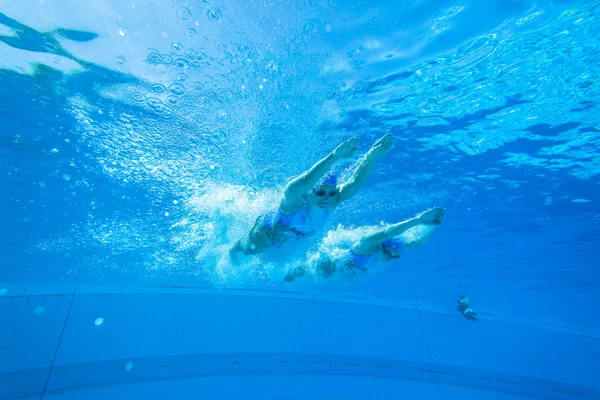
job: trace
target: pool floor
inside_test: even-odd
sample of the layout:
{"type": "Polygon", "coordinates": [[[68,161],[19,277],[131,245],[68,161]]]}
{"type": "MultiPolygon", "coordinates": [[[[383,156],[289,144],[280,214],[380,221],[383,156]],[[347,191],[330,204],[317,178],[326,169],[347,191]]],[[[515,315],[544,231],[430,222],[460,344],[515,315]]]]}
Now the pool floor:
{"type": "Polygon", "coordinates": [[[324,295],[302,293],[256,292],[184,287],[92,287],[0,285],[0,322],[0,399],[35,398],[45,399],[146,397],[151,398],[181,398],[200,395],[204,398],[235,399],[392,399],[400,395],[422,399],[517,399],[523,397],[545,399],[579,399],[600,398],[596,361],[600,355],[600,340],[595,334],[573,327],[548,326],[483,316],[478,322],[468,321],[455,311],[429,307],[418,302],[355,296],[341,293],[324,295]]]}

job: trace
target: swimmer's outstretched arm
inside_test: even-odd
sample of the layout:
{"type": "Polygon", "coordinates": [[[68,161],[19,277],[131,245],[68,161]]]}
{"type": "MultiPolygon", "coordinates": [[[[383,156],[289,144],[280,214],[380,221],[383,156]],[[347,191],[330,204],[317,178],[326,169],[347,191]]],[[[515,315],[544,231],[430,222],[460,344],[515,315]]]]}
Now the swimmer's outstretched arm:
{"type": "Polygon", "coordinates": [[[282,202],[282,208],[286,208],[286,205],[293,206],[297,199],[303,195],[309,190],[328,172],[330,168],[337,160],[350,157],[356,152],[359,138],[355,136],[340,144],[337,148],[324,158],[320,160],[307,171],[291,180],[286,186],[284,190],[284,199],[282,202]]]}
{"type": "Polygon", "coordinates": [[[361,255],[365,254],[369,254],[375,251],[376,247],[387,240],[391,239],[402,234],[408,230],[418,225],[440,225],[443,219],[445,209],[442,207],[438,207],[427,211],[411,219],[394,224],[384,229],[365,236],[352,248],[356,253],[361,255]]]}
{"type": "Polygon", "coordinates": [[[390,134],[386,134],[376,142],[361,160],[355,170],[352,176],[348,181],[341,185],[338,198],[341,202],[349,199],[356,195],[360,189],[366,182],[374,168],[377,160],[385,155],[390,149],[395,138],[390,134]]]}

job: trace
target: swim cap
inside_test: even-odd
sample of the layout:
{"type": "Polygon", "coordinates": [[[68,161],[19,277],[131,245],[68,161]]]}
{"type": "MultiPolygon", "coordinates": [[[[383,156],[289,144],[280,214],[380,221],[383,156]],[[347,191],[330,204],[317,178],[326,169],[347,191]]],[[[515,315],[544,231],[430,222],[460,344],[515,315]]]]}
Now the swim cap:
{"type": "Polygon", "coordinates": [[[329,172],[321,178],[317,185],[317,186],[326,185],[331,185],[336,186],[337,184],[337,177],[335,173],[336,172],[329,172]]]}

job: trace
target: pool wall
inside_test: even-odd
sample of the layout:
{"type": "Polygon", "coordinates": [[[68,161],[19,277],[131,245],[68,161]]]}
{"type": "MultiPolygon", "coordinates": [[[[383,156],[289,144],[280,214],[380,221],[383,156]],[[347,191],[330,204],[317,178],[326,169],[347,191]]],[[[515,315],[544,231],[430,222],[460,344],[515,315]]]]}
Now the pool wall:
{"type": "Polygon", "coordinates": [[[517,399],[526,396],[543,399],[579,399],[600,398],[597,361],[600,357],[600,340],[597,333],[575,327],[513,320],[483,313],[479,321],[468,321],[452,308],[442,309],[421,304],[417,299],[406,301],[340,293],[322,295],[298,293],[208,289],[184,287],[112,287],[26,286],[0,285],[0,399],[36,398],[51,399],[92,399],[140,396],[159,398],[181,398],[194,395],[198,398],[323,399],[396,398],[400,395],[422,399],[517,399]]]}

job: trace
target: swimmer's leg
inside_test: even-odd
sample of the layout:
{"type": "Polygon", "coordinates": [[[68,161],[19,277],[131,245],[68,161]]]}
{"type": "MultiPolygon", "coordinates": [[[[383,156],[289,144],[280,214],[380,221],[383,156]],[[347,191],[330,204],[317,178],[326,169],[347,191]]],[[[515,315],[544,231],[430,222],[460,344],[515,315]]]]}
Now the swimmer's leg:
{"type": "Polygon", "coordinates": [[[272,246],[271,240],[264,227],[264,216],[260,216],[256,221],[253,227],[247,237],[241,239],[231,248],[230,253],[232,256],[240,252],[247,255],[259,254],[272,246]]]}
{"type": "Polygon", "coordinates": [[[319,264],[317,268],[322,277],[328,278],[336,272],[336,266],[334,262],[330,260],[326,260],[319,263],[319,264]]]}
{"type": "Polygon", "coordinates": [[[297,278],[300,277],[304,276],[307,272],[305,268],[301,267],[296,267],[284,277],[284,281],[289,282],[291,282],[297,278]]]}
{"type": "Polygon", "coordinates": [[[359,255],[367,255],[376,251],[377,246],[384,242],[402,234],[412,228],[419,225],[423,225],[427,226],[426,233],[409,241],[405,246],[407,248],[416,248],[425,244],[429,239],[433,231],[434,227],[442,223],[445,209],[441,207],[437,207],[427,211],[414,218],[394,224],[386,228],[367,235],[361,238],[353,247],[353,251],[359,255]]]}
{"type": "MultiPolygon", "coordinates": [[[[330,260],[321,261],[317,266],[316,270],[321,277],[328,278],[336,272],[336,267],[334,262],[330,260]]],[[[294,280],[299,277],[305,276],[308,270],[304,267],[296,267],[284,277],[285,282],[290,282],[294,280]]]]}

